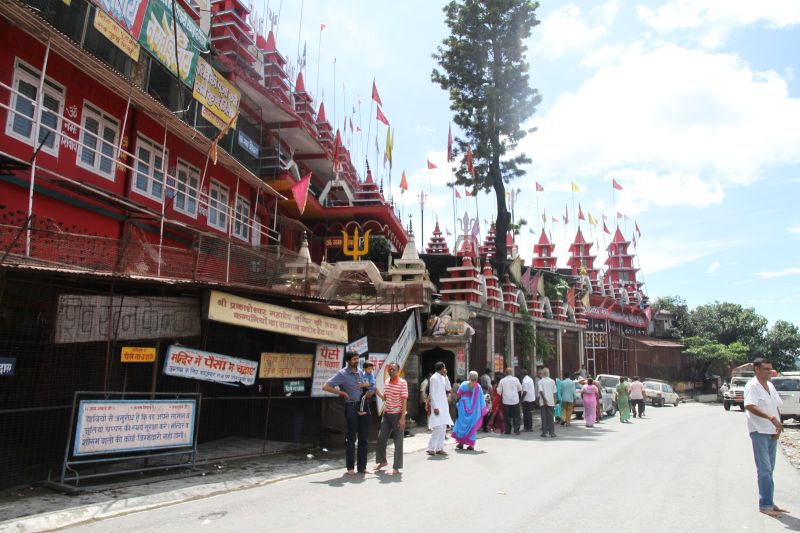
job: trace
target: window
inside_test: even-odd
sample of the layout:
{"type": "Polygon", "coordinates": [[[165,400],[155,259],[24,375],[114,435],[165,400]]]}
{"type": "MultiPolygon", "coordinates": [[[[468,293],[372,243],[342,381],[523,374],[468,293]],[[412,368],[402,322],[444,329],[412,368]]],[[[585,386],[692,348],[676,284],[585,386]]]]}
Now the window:
{"type": "Polygon", "coordinates": [[[79,149],[78,160],[78,165],[114,181],[114,156],[119,126],[117,121],[88,103],[84,105],[81,140],[82,145],[79,149]]]}
{"type": "Polygon", "coordinates": [[[16,92],[11,93],[10,109],[6,126],[6,134],[27,143],[37,148],[42,144],[42,151],[57,156],[59,143],[58,138],[61,126],[61,118],[64,101],[64,89],[48,79],[45,80],[43,100],[43,111],[41,117],[41,124],[37,141],[33,141],[36,128],[34,120],[34,109],[37,99],[40,73],[17,59],[14,75],[13,87],[16,92]]]}
{"type": "Polygon", "coordinates": [[[229,194],[227,188],[216,182],[212,181],[209,190],[208,225],[214,227],[222,231],[227,231],[227,222],[229,194]]]}
{"type": "Polygon", "coordinates": [[[164,177],[166,169],[166,153],[162,147],[140,136],[137,138],[136,163],[136,176],[133,185],[133,189],[138,192],[159,201],[163,201],[164,187],[164,177]]]}
{"type": "Polygon", "coordinates": [[[233,234],[247,242],[249,239],[249,226],[250,202],[246,200],[241,196],[237,195],[234,213],[233,228],[233,234]]]}
{"type": "Polygon", "coordinates": [[[177,182],[174,200],[174,208],[180,212],[196,218],[197,210],[197,201],[199,181],[199,172],[200,171],[179,160],[178,165],[177,182]]]}
{"type": "Polygon", "coordinates": [[[774,378],[771,380],[777,391],[786,392],[795,392],[800,391],[800,380],[794,378],[790,378],[776,379],[774,378]]]}

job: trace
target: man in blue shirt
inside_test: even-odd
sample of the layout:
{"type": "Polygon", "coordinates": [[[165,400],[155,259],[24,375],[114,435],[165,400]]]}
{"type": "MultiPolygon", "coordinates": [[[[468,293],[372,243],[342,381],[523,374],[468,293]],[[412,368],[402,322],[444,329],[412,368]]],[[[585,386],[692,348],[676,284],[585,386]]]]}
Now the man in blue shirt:
{"type": "Polygon", "coordinates": [[[358,412],[361,393],[361,385],[365,380],[363,373],[359,368],[359,355],[355,352],[347,352],[346,357],[347,365],[343,368],[323,385],[322,390],[336,395],[345,400],[345,416],[347,427],[346,452],[346,466],[348,475],[355,475],[356,457],[356,438],[358,451],[357,465],[359,473],[370,473],[367,469],[368,439],[370,416],[359,416],[358,412]]]}

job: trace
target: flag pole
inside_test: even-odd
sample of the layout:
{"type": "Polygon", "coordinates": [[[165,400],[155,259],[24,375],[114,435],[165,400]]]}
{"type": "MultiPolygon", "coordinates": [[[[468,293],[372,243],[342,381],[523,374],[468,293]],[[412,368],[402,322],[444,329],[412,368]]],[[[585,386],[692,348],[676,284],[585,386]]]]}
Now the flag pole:
{"type": "MultiPolygon", "coordinates": [[[[368,118],[368,130],[366,138],[367,145],[364,151],[365,156],[365,160],[368,158],[367,153],[368,155],[369,144],[371,136],[371,130],[372,118],[373,112],[374,98],[370,97],[370,114],[368,118]]],[[[375,81],[373,78],[373,85],[374,87],[375,81]]]]}
{"type": "Polygon", "coordinates": [[[319,38],[318,43],[318,60],[316,78],[315,93],[315,97],[319,98],[319,91],[318,93],[319,85],[320,70],[321,48],[321,39],[324,26],[323,24],[320,24],[319,38]]]}
{"type": "Polygon", "coordinates": [[[298,33],[298,44],[297,48],[298,68],[299,66],[299,62],[300,54],[299,56],[301,39],[302,26],[303,16],[304,4],[304,0],[301,0],[300,18],[299,22],[298,33]]]}
{"type": "Polygon", "coordinates": [[[333,108],[334,118],[333,123],[335,128],[337,124],[336,115],[336,107],[337,109],[336,100],[336,57],[334,57],[333,64],[333,98],[334,110],[333,108]]]}

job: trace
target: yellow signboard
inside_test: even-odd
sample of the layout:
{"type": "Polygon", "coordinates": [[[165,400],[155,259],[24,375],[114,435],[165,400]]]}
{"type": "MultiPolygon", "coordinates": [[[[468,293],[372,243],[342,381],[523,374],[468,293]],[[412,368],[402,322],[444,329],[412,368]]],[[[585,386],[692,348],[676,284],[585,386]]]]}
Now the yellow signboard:
{"type": "Polygon", "coordinates": [[[207,319],[235,325],[270,331],[290,335],[344,344],[348,343],[347,321],[265,303],[218,291],[210,291],[207,312],[207,319]]]}
{"type": "Polygon", "coordinates": [[[95,13],[94,22],[94,28],[103,35],[113,44],[133,60],[138,62],[140,47],[138,41],[131,36],[127,31],[103,11],[98,8],[95,13]]]}
{"type": "Polygon", "coordinates": [[[272,353],[263,352],[261,355],[258,378],[308,378],[312,377],[313,369],[313,354],[306,354],[272,353]]]}
{"type": "Polygon", "coordinates": [[[146,363],[155,362],[156,356],[156,347],[122,347],[121,354],[121,362],[126,363],[146,363]]]}
{"type": "Polygon", "coordinates": [[[224,130],[226,128],[226,124],[214,114],[214,113],[204,106],[201,106],[201,116],[205,119],[220,131],[224,130]]]}
{"type": "MultiPolygon", "coordinates": [[[[193,97],[218,118],[227,126],[238,113],[241,94],[234,86],[201,57],[198,57],[193,93],[193,97]]],[[[235,120],[231,127],[236,128],[235,120]]]]}

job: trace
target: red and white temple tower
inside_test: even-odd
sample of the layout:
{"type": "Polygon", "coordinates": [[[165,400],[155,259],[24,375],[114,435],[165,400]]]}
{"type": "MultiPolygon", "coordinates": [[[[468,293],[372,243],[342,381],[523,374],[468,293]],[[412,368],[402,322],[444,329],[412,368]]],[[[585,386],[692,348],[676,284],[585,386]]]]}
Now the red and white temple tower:
{"type": "Polygon", "coordinates": [[[556,269],[557,256],[553,256],[555,245],[550,242],[543,228],[538,243],[534,247],[533,268],[539,269],[554,270],[556,269]]]}
{"type": "Polygon", "coordinates": [[[608,247],[608,257],[605,262],[606,268],[604,278],[606,286],[610,288],[612,297],[626,301],[637,298],[641,284],[636,278],[636,273],[639,269],[633,266],[633,255],[627,252],[631,241],[625,240],[618,226],[612,240],[608,247]]]}
{"type": "Polygon", "coordinates": [[[439,225],[438,219],[437,218],[433,233],[427,246],[426,245],[425,253],[433,255],[449,255],[450,253],[449,248],[443,235],[439,225]]]}

